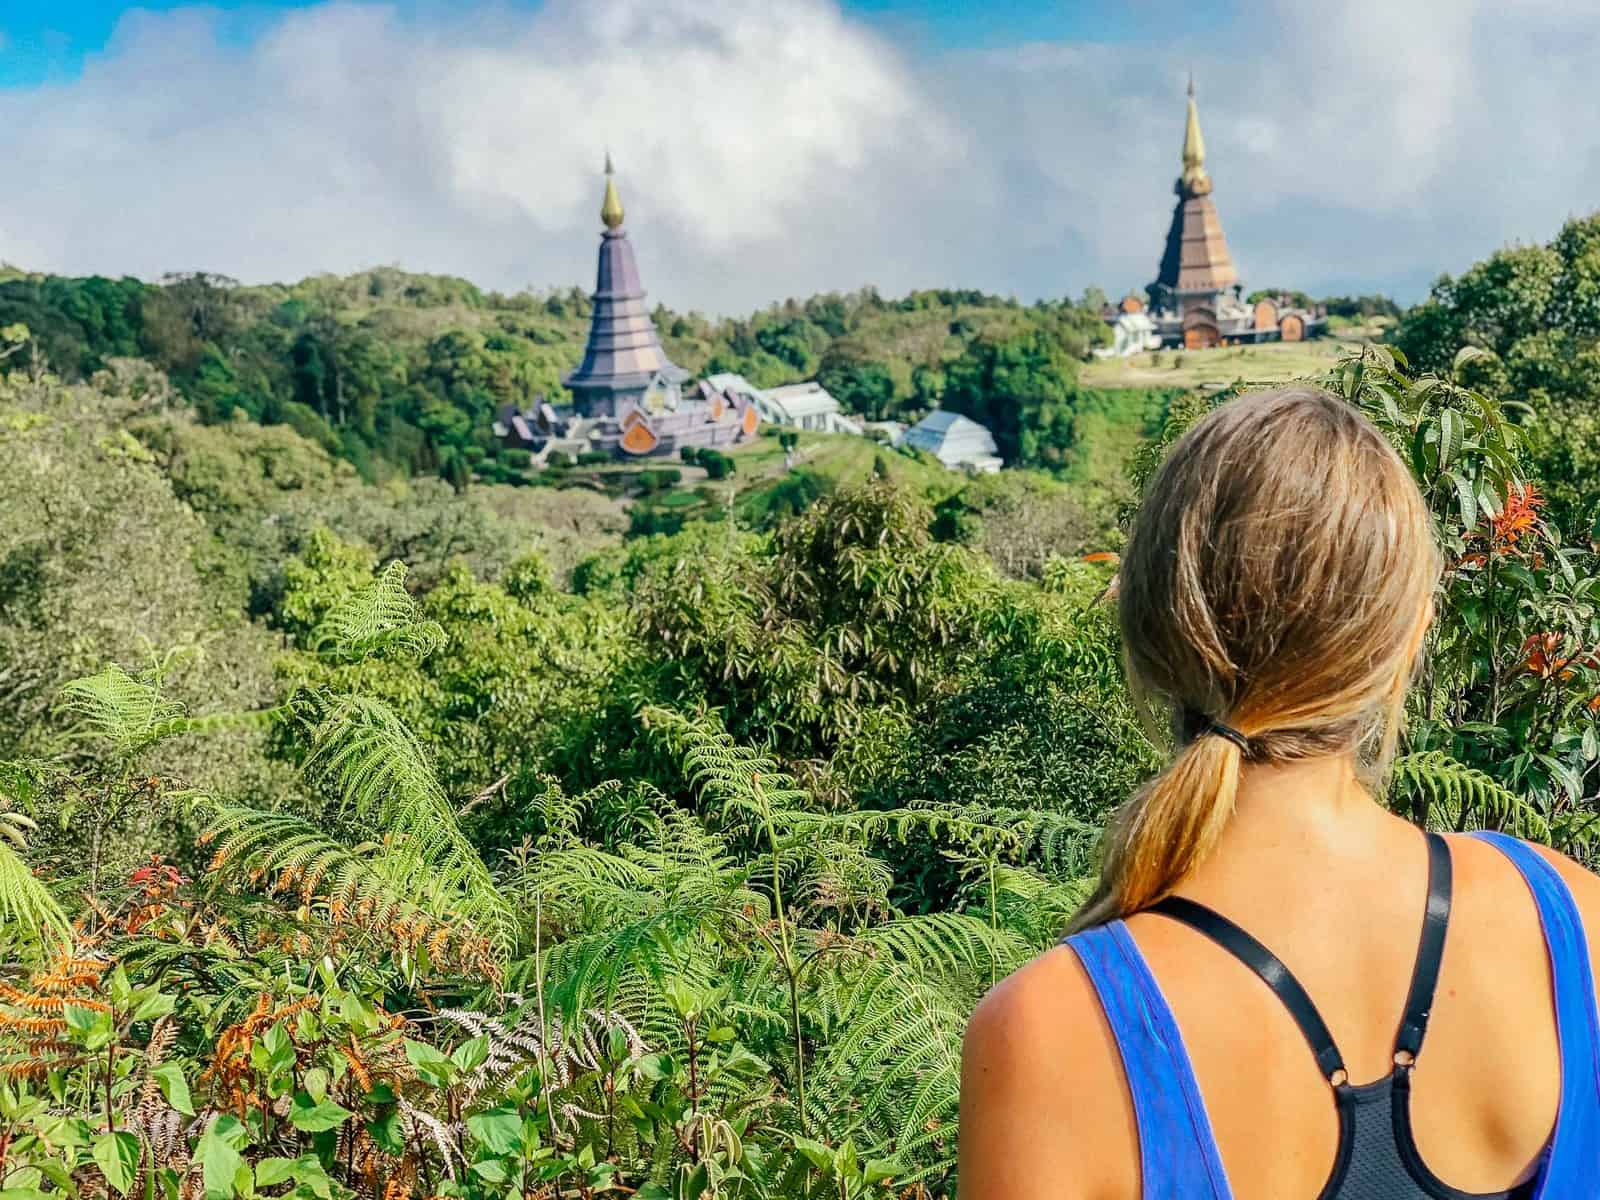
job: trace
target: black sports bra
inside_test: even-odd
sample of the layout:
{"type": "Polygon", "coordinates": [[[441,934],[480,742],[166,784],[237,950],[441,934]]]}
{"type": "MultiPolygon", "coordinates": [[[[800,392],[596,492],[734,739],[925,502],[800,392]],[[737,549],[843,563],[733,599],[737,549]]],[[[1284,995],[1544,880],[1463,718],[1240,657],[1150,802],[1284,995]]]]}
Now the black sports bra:
{"type": "Polygon", "coordinates": [[[1410,1117],[1411,1075],[1424,1038],[1434,996],[1451,909],[1452,875],[1449,848],[1440,836],[1428,834],[1429,886],[1421,939],[1403,1017],[1395,1040],[1393,1072],[1363,1086],[1350,1084],[1341,1053],[1308,994],[1284,964],[1252,936],[1221,915],[1193,901],[1173,895],[1148,909],[1189,925],[1241,961],[1271,988],[1297,1023],[1335,1094],[1339,1121],[1338,1149],[1332,1170],[1318,1200],[1516,1200],[1533,1194],[1533,1182],[1509,1192],[1469,1193],[1450,1187],[1428,1170],[1415,1145],[1410,1117]]]}

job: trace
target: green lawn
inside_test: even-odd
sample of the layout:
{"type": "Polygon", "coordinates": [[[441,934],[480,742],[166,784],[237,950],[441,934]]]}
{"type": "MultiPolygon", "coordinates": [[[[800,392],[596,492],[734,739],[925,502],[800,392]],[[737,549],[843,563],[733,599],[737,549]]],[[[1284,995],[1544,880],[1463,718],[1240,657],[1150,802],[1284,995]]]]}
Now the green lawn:
{"type": "Polygon", "coordinates": [[[1301,343],[1277,343],[1198,350],[1167,350],[1143,353],[1124,359],[1097,359],[1083,366],[1079,379],[1081,386],[1097,389],[1147,388],[1191,388],[1207,385],[1227,385],[1241,380],[1247,384],[1274,384],[1325,372],[1337,357],[1366,343],[1365,331],[1352,329],[1334,336],[1301,343]]]}

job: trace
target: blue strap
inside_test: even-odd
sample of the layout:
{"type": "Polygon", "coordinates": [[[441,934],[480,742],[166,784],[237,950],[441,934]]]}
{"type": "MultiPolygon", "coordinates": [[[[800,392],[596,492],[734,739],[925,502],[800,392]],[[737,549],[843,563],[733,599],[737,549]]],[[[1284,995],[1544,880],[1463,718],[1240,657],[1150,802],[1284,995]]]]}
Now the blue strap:
{"type": "Polygon", "coordinates": [[[1140,1145],[1142,1200],[1231,1200],[1231,1194],[1200,1092],[1176,1022],[1139,949],[1120,919],[1066,938],[1091,980],[1117,1044],[1133,1103],[1140,1145]]]}
{"type": "Polygon", "coordinates": [[[1536,1196],[1558,1198],[1592,1195],[1600,1162],[1600,1016],[1597,1012],[1595,986],[1583,920],[1569,888],[1551,863],[1529,845],[1504,834],[1484,831],[1472,835],[1490,844],[1509,858],[1524,878],[1537,905],[1550,958],[1561,1059],[1562,1091],[1556,1129],[1549,1149],[1546,1169],[1536,1196]]]}

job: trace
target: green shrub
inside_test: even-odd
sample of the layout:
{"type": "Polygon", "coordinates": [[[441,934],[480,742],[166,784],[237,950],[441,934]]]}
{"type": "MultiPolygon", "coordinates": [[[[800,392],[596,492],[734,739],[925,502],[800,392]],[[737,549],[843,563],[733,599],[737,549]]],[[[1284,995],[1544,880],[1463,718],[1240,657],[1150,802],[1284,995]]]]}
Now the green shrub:
{"type": "Polygon", "coordinates": [[[713,480],[723,480],[735,472],[735,461],[729,456],[710,448],[704,448],[700,455],[700,464],[707,472],[709,478],[713,480]]]}
{"type": "Polygon", "coordinates": [[[674,468],[655,468],[642,471],[637,478],[640,489],[647,495],[668,490],[680,482],[683,478],[682,471],[674,468]]]}

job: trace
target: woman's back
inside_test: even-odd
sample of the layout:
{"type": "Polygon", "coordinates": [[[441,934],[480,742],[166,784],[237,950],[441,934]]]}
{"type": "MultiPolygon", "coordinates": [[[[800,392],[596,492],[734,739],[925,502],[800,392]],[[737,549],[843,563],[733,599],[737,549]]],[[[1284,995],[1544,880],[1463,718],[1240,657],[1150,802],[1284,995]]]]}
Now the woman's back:
{"type": "MultiPolygon", "coordinates": [[[[1146,1129],[1144,1154],[1118,1034],[1082,961],[1068,946],[1048,954],[995,989],[974,1018],[963,1085],[963,1197],[1206,1198],[1293,1200],[1321,1196],[1338,1157],[1340,1126],[1333,1092],[1284,1003],[1245,965],[1197,931],[1161,914],[1141,912],[1123,926],[1175,1022],[1199,1096],[1168,1095],[1164,1100],[1213,1134],[1222,1186],[1212,1186],[1169,1129],[1146,1129]],[[1141,1158],[1155,1152],[1151,1172],[1168,1174],[1141,1191],[1141,1158]],[[978,1178],[966,1164],[991,1163],[978,1178]]],[[[1562,1080],[1546,938],[1529,884],[1504,852],[1476,838],[1448,838],[1453,877],[1451,913],[1425,1040],[1411,1077],[1411,1130],[1423,1165],[1447,1187],[1438,1196],[1502,1195],[1533,1176],[1555,1126],[1562,1080]]],[[[1384,1079],[1394,1070],[1394,1047],[1417,956],[1429,875],[1424,841],[1414,828],[1365,801],[1367,812],[1287,844],[1273,813],[1278,797],[1243,795],[1232,835],[1183,887],[1181,894],[1225,915],[1281,958],[1319,1010],[1356,1086],[1384,1079]]],[[[1600,930],[1600,880],[1551,855],[1579,903],[1600,930]]],[[[1591,1062],[1590,1101],[1600,1075],[1591,1062]]],[[[1138,964],[1120,963],[1128,983],[1138,964]]]]}
{"type": "Polygon", "coordinates": [[[962,1087],[961,1181],[964,1200],[1068,1197],[1167,1200],[1409,1200],[1505,1195],[1534,1180],[1541,1196],[1600,1195],[1600,1045],[1586,925],[1600,931],[1600,880],[1520,844],[1459,837],[1435,842],[1379,805],[1364,782],[1380,777],[1403,734],[1407,690],[1423,653],[1443,564],[1429,508],[1395,448],[1352,406],[1317,390],[1298,388],[1230,400],[1207,415],[1171,449],[1144,496],[1119,569],[1116,603],[1132,691],[1169,721],[1171,761],[1119,810],[1106,833],[1100,887],[1073,920],[1074,938],[1003,983],[981,1006],[968,1035],[962,1087]]]}

